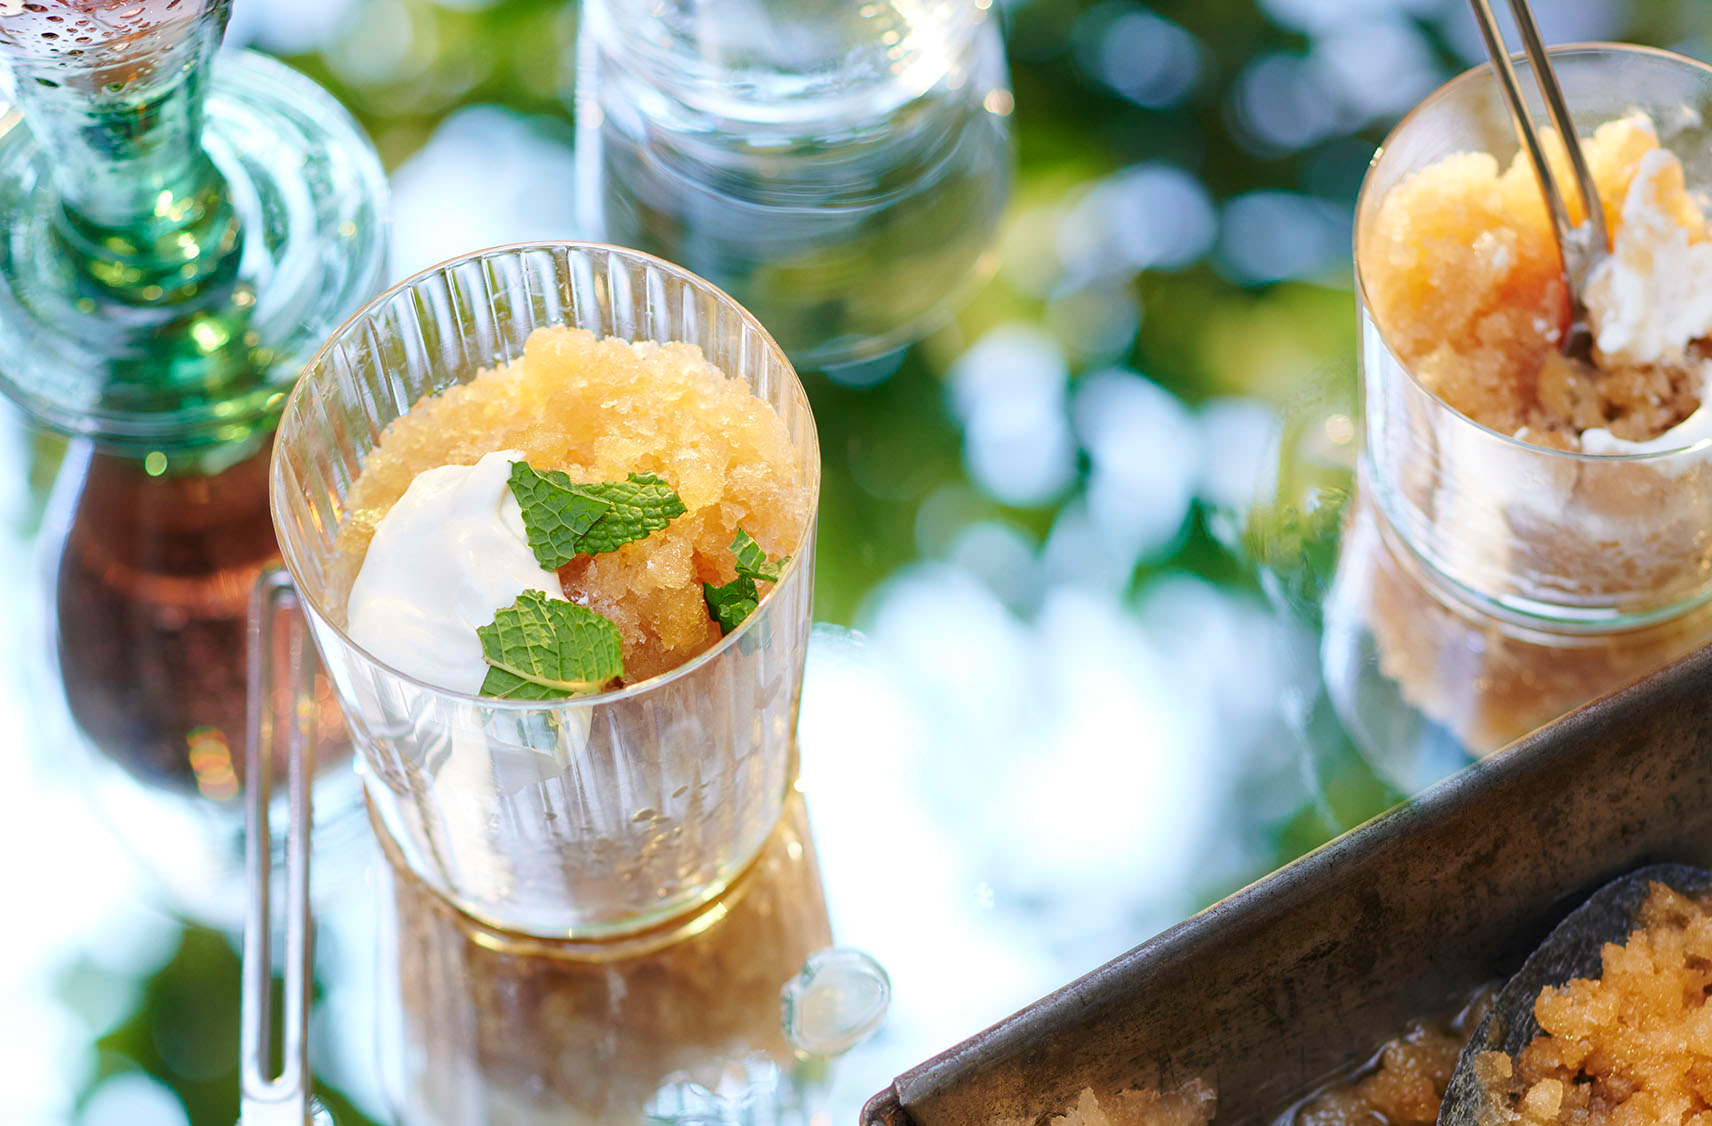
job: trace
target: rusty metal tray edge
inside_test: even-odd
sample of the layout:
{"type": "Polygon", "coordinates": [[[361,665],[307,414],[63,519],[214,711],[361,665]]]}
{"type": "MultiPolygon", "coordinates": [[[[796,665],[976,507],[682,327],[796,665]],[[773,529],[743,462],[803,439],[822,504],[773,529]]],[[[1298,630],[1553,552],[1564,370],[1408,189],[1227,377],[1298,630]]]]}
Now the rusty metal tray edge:
{"type": "Polygon", "coordinates": [[[1204,1078],[1220,1090],[1219,1123],[1270,1121],[1315,1085],[1360,1060],[1412,1018],[1444,1010],[1481,982],[1510,971],[1569,906],[1610,875],[1656,859],[1706,863],[1712,852],[1712,649],[1707,647],[1565,717],[1314,851],[898,1077],[863,1110],[867,1126],[935,1126],[1041,1116],[1068,1108],[1084,1085],[1102,1091],[1204,1078]]]}

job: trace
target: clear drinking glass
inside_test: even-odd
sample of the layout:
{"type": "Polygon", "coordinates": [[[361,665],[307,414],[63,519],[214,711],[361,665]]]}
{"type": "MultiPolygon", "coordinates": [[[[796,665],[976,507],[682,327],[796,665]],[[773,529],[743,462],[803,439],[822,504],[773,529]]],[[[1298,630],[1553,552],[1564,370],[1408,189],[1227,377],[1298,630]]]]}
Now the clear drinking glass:
{"type": "Polygon", "coordinates": [[[783,352],[753,317],[719,290],[679,268],[640,253],[592,244],[558,243],[480,251],[419,274],[381,296],[338,331],[311,363],[283,413],[272,462],[271,501],[282,552],[352,732],[376,819],[418,879],[484,924],[539,937],[582,938],[624,933],[673,917],[717,895],[755,856],[778,820],[795,773],[794,738],[812,594],[814,516],[780,580],[749,619],[709,650],[671,672],[620,690],[554,702],[507,701],[443,690],[391,669],[349,640],[338,612],[351,574],[335,547],[349,488],[387,425],[419,400],[518,356],[535,327],[566,324],[629,340],[687,341],[773,406],[794,439],[797,483],[817,497],[820,471],[817,437],[806,396],[783,352]]]}
{"type": "MultiPolygon", "coordinates": [[[[1356,220],[1355,261],[1362,342],[1362,381],[1366,430],[1365,477],[1382,517],[1437,576],[1483,610],[1559,630],[1624,630],[1674,617],[1712,594],[1712,441],[1665,452],[1612,456],[1548,450],[1486,428],[1453,409],[1425,387],[1389,345],[1365,298],[1365,237],[1386,194],[1407,176],[1455,152],[1485,151],[1505,165],[1518,151],[1518,141],[1490,68],[1483,65],[1449,82],[1413,110],[1388,137],[1365,180],[1356,220]]],[[[1668,52],[1619,44],[1558,48],[1550,52],[1579,134],[1638,110],[1650,114],[1664,145],[1682,159],[1690,186],[1712,186],[1712,69],[1668,52]]],[[[1522,87],[1536,98],[1535,84],[1524,73],[1522,87]]]]}
{"type": "Polygon", "coordinates": [[[577,94],[578,201],[593,236],[660,254],[715,280],[761,317],[799,366],[819,367],[869,359],[908,343],[954,309],[994,264],[993,239],[1009,188],[1011,92],[997,23],[982,0],[587,0],[579,35],[577,94]]]}

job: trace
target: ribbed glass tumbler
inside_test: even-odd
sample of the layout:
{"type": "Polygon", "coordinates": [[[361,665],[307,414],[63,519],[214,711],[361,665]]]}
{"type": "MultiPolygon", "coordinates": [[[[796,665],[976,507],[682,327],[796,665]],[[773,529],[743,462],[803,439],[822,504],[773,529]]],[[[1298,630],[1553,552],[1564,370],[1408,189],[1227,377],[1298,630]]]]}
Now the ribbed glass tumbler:
{"type": "Polygon", "coordinates": [[[756,856],[778,819],[795,773],[795,732],[812,594],[815,509],[781,579],[739,629],[679,668],[620,690],[551,702],[502,700],[437,689],[387,666],[349,639],[341,611],[352,568],[335,547],[350,487],[387,426],[421,400],[520,355],[531,330],[562,323],[630,341],[687,341],[774,407],[793,438],[797,484],[817,497],[821,474],[817,438],[806,395],[786,357],[754,317],[713,286],[665,262],[629,250],[560,242],[482,251],[427,271],[388,291],[340,329],[311,363],[283,413],[272,465],[271,500],[283,557],[305,605],[316,643],[348,718],[377,822],[421,881],[485,924],[534,936],[583,939],[626,933],[670,919],[714,897],[756,856]]]}

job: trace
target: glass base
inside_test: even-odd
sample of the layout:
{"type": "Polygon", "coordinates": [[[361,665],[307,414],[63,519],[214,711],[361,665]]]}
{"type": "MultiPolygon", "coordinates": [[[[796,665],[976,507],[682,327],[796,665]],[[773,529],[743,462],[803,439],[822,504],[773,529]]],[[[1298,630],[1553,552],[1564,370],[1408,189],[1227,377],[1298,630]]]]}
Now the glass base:
{"type": "Polygon", "coordinates": [[[467,940],[484,949],[509,956],[600,963],[643,957],[695,937],[722,922],[747,894],[758,873],[768,871],[768,848],[781,836],[800,841],[807,834],[800,797],[793,791],[785,814],[759,854],[730,877],[717,882],[687,904],[644,916],[630,923],[597,931],[551,937],[504,929],[470,914],[465,906],[445,897],[412,872],[403,852],[370,800],[364,802],[373,833],[396,881],[404,881],[437,904],[444,919],[452,921],[467,940]]]}
{"type": "Polygon", "coordinates": [[[243,245],[235,280],[184,305],[150,308],[97,299],[80,284],[52,232],[58,199],[48,182],[49,160],[15,113],[0,121],[0,355],[0,389],[48,426],[143,454],[240,443],[269,427],[303,364],[334,328],[380,287],[385,263],[387,186],[377,155],[352,118],[328,93],[290,68],[259,54],[240,50],[219,57],[208,97],[204,147],[225,180],[242,228],[243,245]]]}

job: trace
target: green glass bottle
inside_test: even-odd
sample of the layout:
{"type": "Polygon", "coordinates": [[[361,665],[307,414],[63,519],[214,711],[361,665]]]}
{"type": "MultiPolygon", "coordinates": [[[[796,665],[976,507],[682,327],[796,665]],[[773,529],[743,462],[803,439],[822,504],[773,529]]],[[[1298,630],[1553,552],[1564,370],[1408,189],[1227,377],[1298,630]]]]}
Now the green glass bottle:
{"type": "Polygon", "coordinates": [[[283,65],[251,52],[218,53],[231,0],[0,0],[0,53],[12,75],[16,111],[0,124],[0,386],[47,425],[144,456],[202,447],[254,446],[300,367],[324,336],[379,286],[385,261],[385,181],[372,148],[345,111],[321,89],[283,65]]]}
{"type": "MultiPolygon", "coordinates": [[[[265,488],[272,430],[287,391],[322,339],[378,290],[384,272],[386,188],[378,157],[353,120],[327,93],[284,65],[251,52],[219,52],[231,0],[0,0],[0,54],[14,82],[13,111],[0,120],[0,388],[42,425],[74,435],[47,514],[48,607],[66,724],[94,754],[86,788],[106,820],[168,889],[177,909],[219,923],[240,906],[243,754],[250,695],[244,671],[250,592],[257,576],[278,558],[265,488]]],[[[343,724],[324,684],[317,741],[327,778],[353,794],[343,724]]]]}

